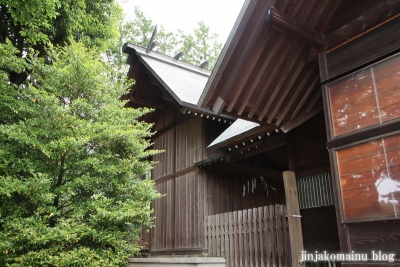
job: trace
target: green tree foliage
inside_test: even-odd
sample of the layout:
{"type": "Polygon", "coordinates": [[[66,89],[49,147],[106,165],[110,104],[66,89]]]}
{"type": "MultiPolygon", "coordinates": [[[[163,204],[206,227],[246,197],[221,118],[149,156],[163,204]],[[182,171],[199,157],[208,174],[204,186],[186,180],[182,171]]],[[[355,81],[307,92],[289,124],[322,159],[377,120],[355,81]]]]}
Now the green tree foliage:
{"type": "Polygon", "coordinates": [[[26,48],[33,47],[40,52],[44,52],[46,42],[50,42],[54,45],[65,45],[74,42],[83,42],[89,47],[95,46],[105,49],[118,37],[118,27],[119,23],[122,18],[122,11],[120,6],[113,0],[19,0],[0,0],[0,43],[4,43],[6,39],[10,39],[14,45],[21,51],[26,48]]]}
{"type": "MultiPolygon", "coordinates": [[[[163,54],[173,56],[182,50],[185,54],[181,59],[186,62],[198,65],[206,60],[210,63],[206,68],[211,70],[214,66],[222,49],[222,44],[217,41],[218,35],[211,32],[210,28],[206,26],[204,22],[199,22],[197,27],[193,33],[188,34],[179,29],[175,32],[168,31],[161,24],[158,28],[155,40],[157,45],[153,50],[163,54]]],[[[115,67],[120,74],[124,72],[122,67],[125,62],[125,56],[121,54],[120,47],[127,42],[146,48],[152,35],[155,25],[152,20],[147,18],[145,13],[141,11],[138,7],[134,7],[134,20],[124,22],[120,27],[120,39],[114,47],[108,50],[107,54],[109,62],[115,67]]]]}
{"type": "Polygon", "coordinates": [[[124,102],[117,100],[126,92],[122,84],[115,85],[108,74],[108,67],[98,60],[98,51],[88,51],[82,44],[50,49],[46,61],[30,54],[26,60],[19,58],[19,52],[10,41],[0,44],[0,106],[1,112],[0,139],[0,266],[24,267],[29,266],[126,266],[128,257],[139,248],[132,242],[134,231],[142,224],[151,225],[150,203],[159,196],[152,181],[140,178],[153,166],[149,157],[157,152],[150,149],[150,125],[138,120],[148,109],[124,109],[124,102]],[[18,86],[8,81],[10,71],[21,72],[25,67],[32,70],[25,84],[18,86]]]}
{"type": "Polygon", "coordinates": [[[194,64],[198,65],[206,60],[209,62],[210,69],[212,69],[218,59],[220,53],[222,49],[222,44],[217,41],[218,35],[211,33],[210,28],[206,26],[204,22],[198,22],[198,28],[194,29],[194,34],[182,34],[181,37],[182,42],[181,45],[181,49],[185,54],[183,59],[189,61],[194,64]]]}
{"type": "MultiPolygon", "coordinates": [[[[46,56],[46,46],[49,44],[62,46],[70,44],[74,42],[82,42],[88,47],[94,47],[103,51],[115,43],[115,39],[119,36],[118,26],[122,18],[122,11],[120,6],[113,0],[4,0],[0,0],[0,43],[4,44],[9,40],[18,51],[20,57],[25,57],[32,47],[38,52],[42,58],[46,56]]],[[[10,74],[10,80],[15,83],[19,84],[25,81],[28,75],[29,70],[18,74],[14,72],[10,74]]]]}

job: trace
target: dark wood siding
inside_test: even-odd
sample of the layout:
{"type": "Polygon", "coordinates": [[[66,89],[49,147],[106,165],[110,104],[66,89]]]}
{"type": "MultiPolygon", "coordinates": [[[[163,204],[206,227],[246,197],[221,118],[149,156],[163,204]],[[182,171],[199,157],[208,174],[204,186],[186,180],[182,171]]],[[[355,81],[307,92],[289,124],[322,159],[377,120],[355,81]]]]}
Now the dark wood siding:
{"type": "MultiPolygon", "coordinates": [[[[357,38],[337,49],[320,57],[322,80],[331,79],[332,84],[336,83],[335,79],[351,72],[355,75],[367,65],[381,61],[380,65],[375,65],[370,68],[373,72],[374,83],[372,87],[376,92],[371,98],[366,97],[365,102],[354,104],[351,99],[357,102],[361,98],[349,90],[352,85],[347,88],[343,87],[344,101],[350,100],[350,104],[354,114],[367,113],[377,109],[367,103],[368,99],[379,102],[377,107],[382,106],[384,113],[377,114],[378,124],[370,120],[364,125],[356,118],[353,126],[341,133],[343,137],[334,138],[333,131],[335,120],[330,112],[334,113],[341,109],[340,106],[330,108],[331,100],[327,92],[324,92],[325,110],[327,114],[327,120],[331,120],[328,126],[328,144],[331,149],[331,160],[333,164],[334,179],[337,185],[336,196],[336,203],[342,226],[340,230],[340,240],[343,252],[355,251],[359,253],[366,252],[370,254],[372,250],[399,254],[400,221],[393,218],[384,218],[388,215],[386,207],[389,203],[377,191],[379,184],[384,180],[398,181],[398,174],[390,175],[391,163],[397,160],[391,160],[391,152],[385,150],[395,148],[394,143],[389,147],[384,144],[387,136],[396,134],[395,129],[388,127],[389,121],[399,116],[391,107],[397,107],[398,82],[396,71],[390,72],[392,68],[398,68],[398,63],[391,64],[393,58],[388,58],[400,50],[400,18],[398,17],[384,24],[380,25],[366,34],[357,38]],[[354,175],[359,175],[356,182],[354,175]],[[375,144],[371,140],[378,140],[375,144]],[[390,221],[383,221],[387,219],[394,219],[390,221]],[[387,160],[390,164],[385,164],[387,160]]],[[[390,215],[398,207],[391,207],[390,215]]],[[[342,266],[360,266],[353,264],[345,264],[342,266]]],[[[363,264],[363,266],[375,266],[371,265],[363,264]]],[[[353,76],[348,76],[343,79],[353,76]]]]}
{"type": "Polygon", "coordinates": [[[400,46],[400,21],[400,17],[399,17],[387,23],[386,25],[379,27],[372,31],[362,36],[355,41],[349,43],[331,52],[326,55],[326,66],[328,66],[328,70],[327,75],[323,75],[321,78],[322,81],[333,78],[376,61],[399,50],[400,46]]]}
{"type": "Polygon", "coordinates": [[[153,206],[155,210],[155,227],[151,230],[150,247],[150,254],[198,254],[204,251],[204,219],[209,215],[265,206],[276,204],[285,204],[283,182],[267,180],[267,188],[261,181],[259,176],[253,192],[247,185],[248,181],[250,186],[255,176],[217,170],[200,169],[194,168],[193,164],[218,153],[216,149],[207,149],[208,145],[230,125],[225,123],[203,117],[191,115],[183,115],[176,107],[170,106],[160,117],[155,127],[158,132],[154,139],[154,149],[166,150],[152,158],[158,162],[155,166],[152,173],[157,189],[165,196],[155,201],[153,206]],[[243,197],[243,185],[246,185],[246,191],[243,197]]]}
{"type": "Polygon", "coordinates": [[[335,206],[329,206],[325,207],[301,210],[302,220],[302,227],[304,246],[305,251],[327,251],[331,253],[340,251],[339,240],[335,210],[335,206]]]}
{"type": "Polygon", "coordinates": [[[170,102],[155,124],[156,134],[153,140],[154,144],[153,148],[165,151],[154,156],[153,160],[158,162],[152,171],[152,177],[156,182],[156,189],[165,196],[153,202],[155,220],[154,223],[155,227],[151,230],[150,245],[150,253],[157,254],[170,254],[175,253],[179,254],[198,253],[202,252],[204,245],[204,219],[207,214],[207,205],[205,196],[207,195],[207,174],[192,166],[197,162],[217,153],[217,150],[206,150],[207,145],[228,127],[228,124],[192,114],[185,115],[170,102]]]}
{"type": "Polygon", "coordinates": [[[206,192],[207,202],[206,211],[207,215],[211,215],[228,212],[253,208],[277,204],[285,204],[285,198],[283,184],[282,182],[273,180],[266,180],[267,186],[263,185],[259,178],[257,176],[254,190],[252,193],[252,180],[256,177],[253,175],[247,175],[229,172],[204,170],[204,172],[206,179],[206,192]]]}
{"type": "Polygon", "coordinates": [[[151,236],[150,253],[158,253],[170,251],[189,251],[195,249],[202,249],[203,245],[203,204],[202,185],[204,180],[193,165],[196,162],[202,160],[203,151],[205,147],[203,143],[203,119],[198,116],[189,117],[185,119],[178,110],[171,108],[171,110],[167,110],[158,123],[157,128],[160,128],[160,133],[154,140],[154,149],[166,150],[164,152],[154,156],[154,161],[158,162],[153,169],[153,178],[156,182],[159,192],[166,195],[154,203],[155,215],[155,228],[152,229],[151,236]],[[169,127],[172,123],[173,127],[169,127]],[[163,131],[163,128],[168,130],[163,131]]]}
{"type": "Polygon", "coordinates": [[[202,118],[198,116],[194,116],[194,117],[181,123],[176,126],[176,141],[174,150],[176,154],[175,156],[176,158],[176,172],[192,166],[195,163],[202,160],[203,151],[205,148],[205,144],[203,144],[203,127],[202,118]]]}
{"type": "Polygon", "coordinates": [[[348,224],[349,231],[351,250],[356,251],[359,253],[371,253],[372,250],[376,251],[382,251],[382,253],[395,253],[398,260],[400,257],[400,248],[399,244],[400,240],[400,220],[394,220],[392,221],[368,222],[353,224],[348,224]]]}
{"type": "Polygon", "coordinates": [[[319,174],[329,170],[329,154],[326,148],[326,140],[327,142],[325,121],[323,111],[293,130],[291,133],[291,139],[293,154],[294,169],[297,178],[319,174]]]}
{"type": "MultiPolygon", "coordinates": [[[[323,111],[290,132],[293,157],[294,170],[297,178],[301,178],[315,175],[331,171],[330,168],[329,154],[326,145],[327,138],[326,133],[326,126],[323,111]]],[[[331,252],[340,251],[336,214],[334,205],[333,206],[305,209],[301,209],[302,221],[302,227],[304,247],[305,251],[327,251],[331,252]]]]}

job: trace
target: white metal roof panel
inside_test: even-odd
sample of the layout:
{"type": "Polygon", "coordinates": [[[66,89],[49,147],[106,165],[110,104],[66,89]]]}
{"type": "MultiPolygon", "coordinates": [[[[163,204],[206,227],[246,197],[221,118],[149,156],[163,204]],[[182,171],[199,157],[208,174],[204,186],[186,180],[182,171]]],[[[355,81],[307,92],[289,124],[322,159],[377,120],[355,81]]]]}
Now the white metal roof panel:
{"type": "Polygon", "coordinates": [[[260,124],[253,122],[240,119],[238,119],[220,135],[209,145],[209,147],[213,146],[225,141],[229,140],[229,139],[248,131],[252,129],[260,126],[260,124]]]}
{"type": "Polygon", "coordinates": [[[157,79],[165,85],[182,101],[196,105],[208,80],[209,76],[205,74],[197,72],[164,62],[154,58],[148,57],[143,55],[142,58],[154,72],[155,76],[157,76],[157,79]]]}

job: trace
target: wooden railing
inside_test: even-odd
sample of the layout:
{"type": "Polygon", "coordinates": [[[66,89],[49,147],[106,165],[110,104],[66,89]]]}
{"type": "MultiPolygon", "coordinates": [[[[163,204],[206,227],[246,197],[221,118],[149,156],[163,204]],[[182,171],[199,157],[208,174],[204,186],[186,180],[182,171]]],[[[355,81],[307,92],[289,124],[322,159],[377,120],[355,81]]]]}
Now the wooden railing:
{"type": "Polygon", "coordinates": [[[279,266],[286,267],[290,266],[291,257],[289,236],[287,227],[286,210],[284,205],[269,206],[208,216],[206,220],[205,229],[206,246],[208,249],[208,256],[221,256],[226,258],[226,266],[229,267],[243,266],[260,267],[279,266]]]}

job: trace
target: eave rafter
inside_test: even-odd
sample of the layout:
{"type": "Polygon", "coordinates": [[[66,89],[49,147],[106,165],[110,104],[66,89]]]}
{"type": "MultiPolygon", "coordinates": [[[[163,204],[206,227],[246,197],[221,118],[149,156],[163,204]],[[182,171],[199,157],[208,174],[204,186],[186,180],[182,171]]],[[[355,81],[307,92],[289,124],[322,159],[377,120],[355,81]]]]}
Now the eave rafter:
{"type": "Polygon", "coordinates": [[[228,154],[225,161],[228,162],[233,162],[241,160],[247,158],[251,156],[256,155],[265,151],[271,150],[273,149],[287,144],[287,137],[285,134],[281,134],[271,138],[258,141],[245,146],[239,150],[235,151],[232,153],[228,154]]]}
{"type": "MultiPolygon", "coordinates": [[[[221,153],[196,163],[193,165],[200,168],[206,166],[215,164],[219,164],[222,162],[234,162],[256,155],[273,149],[279,147],[286,145],[288,141],[287,139],[287,135],[283,134],[270,134],[269,132],[262,134],[247,141],[243,140],[234,142],[219,149],[221,153]]],[[[277,132],[279,132],[276,128],[277,132]]]]}
{"type": "Polygon", "coordinates": [[[365,11],[356,18],[340,28],[329,34],[324,37],[325,47],[325,51],[328,53],[365,34],[383,25],[400,16],[400,0],[390,0],[385,2],[370,9],[365,11]]]}
{"type": "Polygon", "coordinates": [[[324,50],[328,53],[336,49],[358,37],[367,33],[400,16],[400,0],[391,0],[375,6],[359,15],[359,16],[333,32],[327,35],[325,35],[314,29],[298,21],[293,17],[278,9],[272,6],[269,11],[265,21],[267,25],[285,34],[293,37],[298,40],[310,45],[320,51],[324,50]]]}
{"type": "Polygon", "coordinates": [[[148,99],[141,97],[134,96],[130,96],[130,101],[133,103],[145,106],[145,107],[159,109],[165,109],[165,105],[162,103],[149,99],[148,99]]]}
{"type": "Polygon", "coordinates": [[[281,32],[296,38],[297,39],[314,47],[320,48],[324,46],[324,36],[319,32],[298,21],[294,18],[284,12],[279,10],[274,7],[270,7],[266,21],[267,25],[281,32]]]}
{"type": "Polygon", "coordinates": [[[225,172],[243,173],[244,174],[257,175],[265,177],[265,178],[280,181],[284,180],[283,179],[282,172],[274,170],[241,164],[233,163],[229,163],[221,162],[223,163],[212,165],[210,165],[205,168],[209,169],[218,170],[222,170],[225,172]]]}

